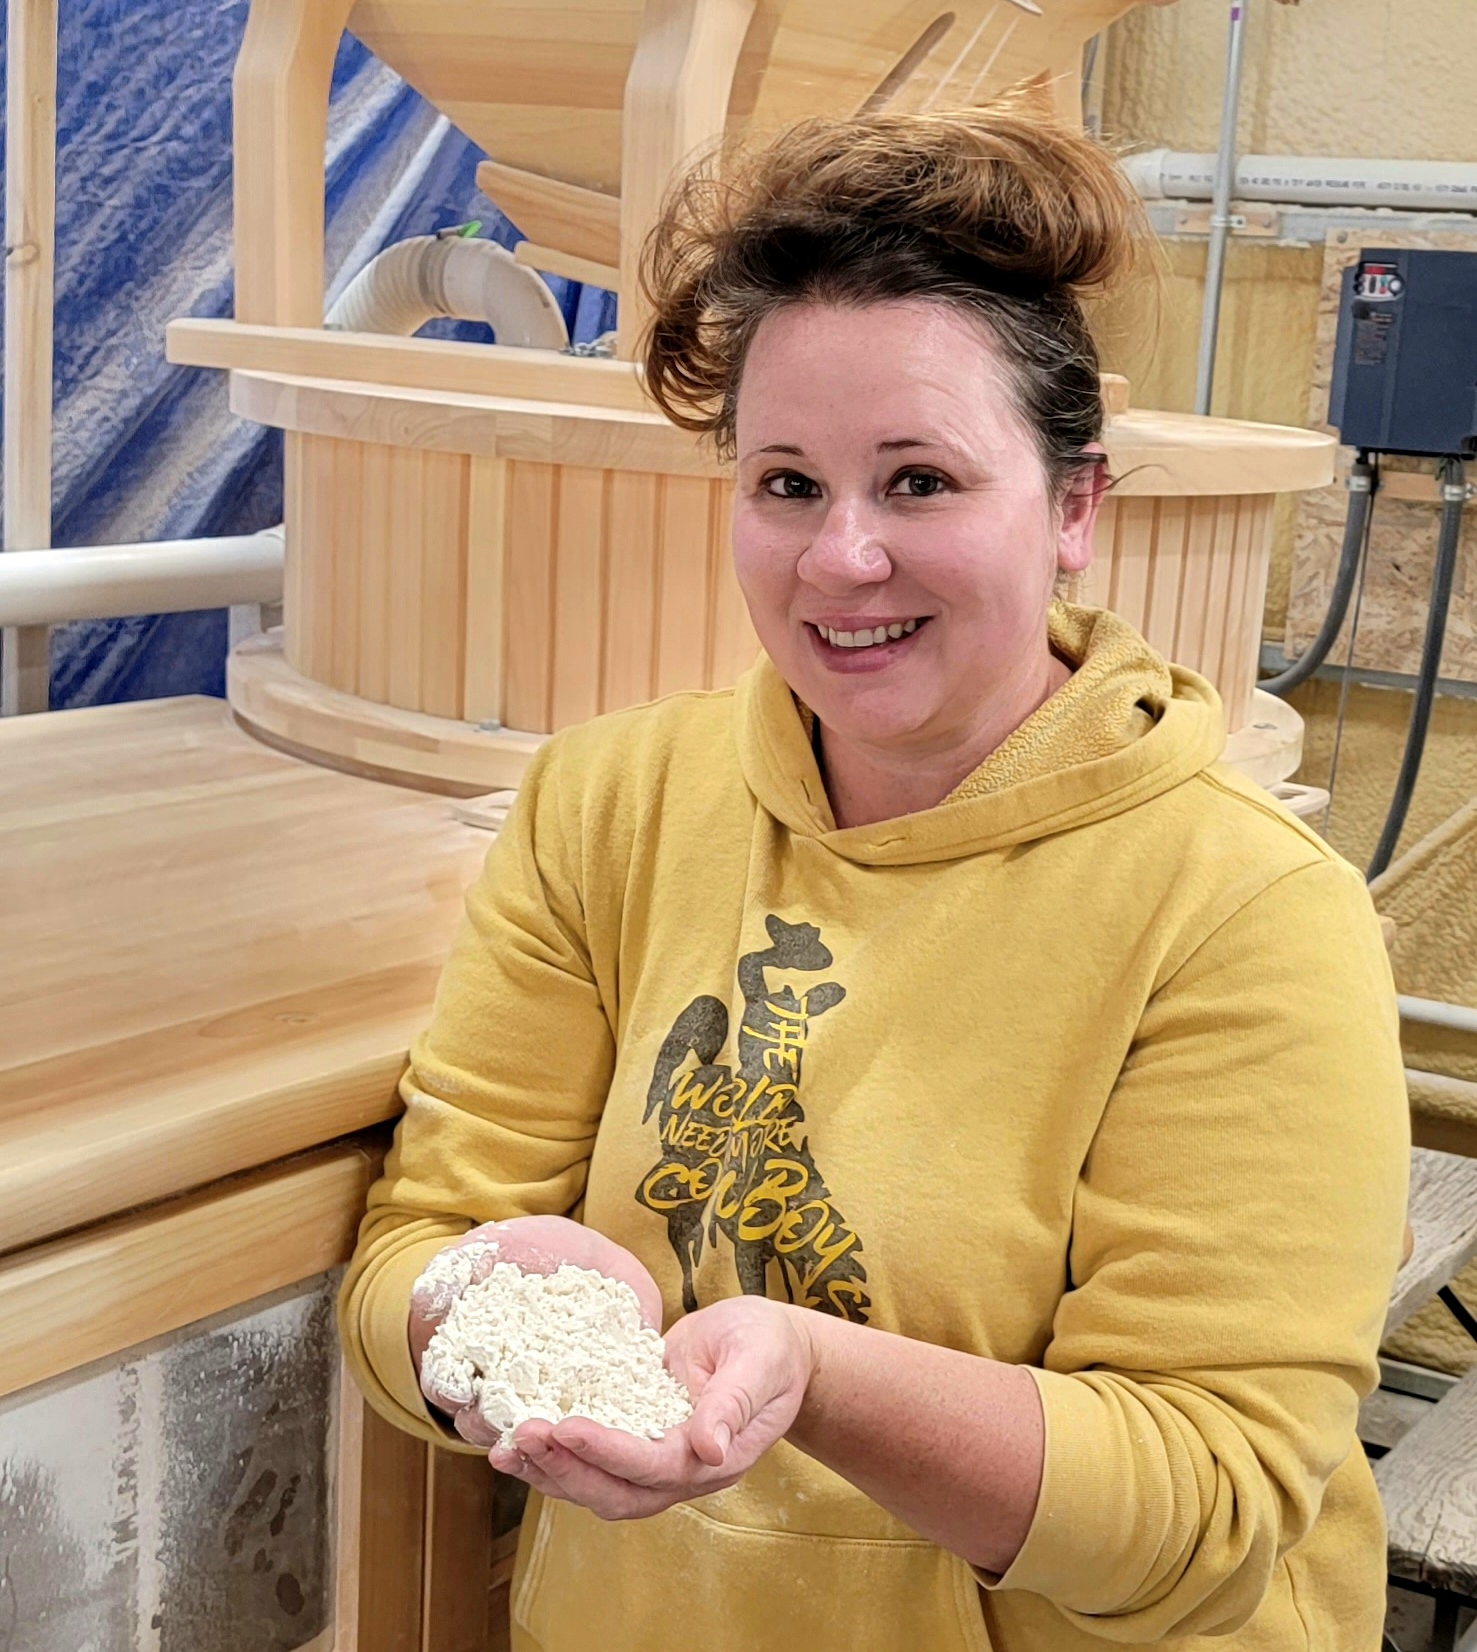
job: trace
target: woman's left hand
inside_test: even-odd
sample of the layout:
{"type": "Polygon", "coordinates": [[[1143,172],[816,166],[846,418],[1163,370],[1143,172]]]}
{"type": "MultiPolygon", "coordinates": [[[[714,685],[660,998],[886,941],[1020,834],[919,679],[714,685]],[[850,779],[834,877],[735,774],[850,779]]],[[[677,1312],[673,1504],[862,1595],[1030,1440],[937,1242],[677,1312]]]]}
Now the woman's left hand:
{"type": "Polygon", "coordinates": [[[677,1321],[666,1336],[667,1365],[693,1398],[693,1417],[654,1442],[574,1416],[554,1425],[537,1419],[519,1426],[512,1451],[496,1446],[489,1455],[493,1467],[521,1478],[545,1495],[579,1504],[607,1520],[646,1518],[681,1502],[723,1490],[737,1482],[762,1454],[789,1430],[804,1398],[814,1364],[814,1348],[807,1331],[808,1312],[752,1295],[719,1302],[677,1321]]]}

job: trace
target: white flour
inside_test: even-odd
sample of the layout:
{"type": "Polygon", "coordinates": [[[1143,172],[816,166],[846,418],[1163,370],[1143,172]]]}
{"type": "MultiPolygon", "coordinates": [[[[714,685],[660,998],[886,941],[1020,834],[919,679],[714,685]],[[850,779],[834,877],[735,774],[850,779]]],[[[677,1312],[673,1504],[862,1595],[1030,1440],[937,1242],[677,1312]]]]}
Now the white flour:
{"type": "Polygon", "coordinates": [[[594,1271],[564,1263],[551,1276],[524,1272],[512,1263],[496,1262],[484,1279],[473,1278],[486,1258],[467,1254],[483,1247],[471,1246],[436,1256],[415,1288],[433,1298],[445,1289],[458,1293],[423,1355],[423,1377],[449,1408],[475,1404],[489,1425],[500,1430],[505,1447],[520,1423],[536,1417],[556,1422],[574,1414],[646,1438],[657,1438],[692,1415],[689,1397],[663,1365],[664,1340],[643,1321],[637,1296],[629,1286],[594,1271]]]}

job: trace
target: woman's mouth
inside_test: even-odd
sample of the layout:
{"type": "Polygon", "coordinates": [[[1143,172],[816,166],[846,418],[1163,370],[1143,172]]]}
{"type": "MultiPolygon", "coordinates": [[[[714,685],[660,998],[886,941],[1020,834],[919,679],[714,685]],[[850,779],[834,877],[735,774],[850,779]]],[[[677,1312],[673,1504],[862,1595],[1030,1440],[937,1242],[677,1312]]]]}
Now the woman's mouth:
{"type": "Polygon", "coordinates": [[[807,621],[806,627],[818,652],[835,666],[879,666],[903,651],[916,633],[928,623],[928,616],[845,628],[807,621]]]}

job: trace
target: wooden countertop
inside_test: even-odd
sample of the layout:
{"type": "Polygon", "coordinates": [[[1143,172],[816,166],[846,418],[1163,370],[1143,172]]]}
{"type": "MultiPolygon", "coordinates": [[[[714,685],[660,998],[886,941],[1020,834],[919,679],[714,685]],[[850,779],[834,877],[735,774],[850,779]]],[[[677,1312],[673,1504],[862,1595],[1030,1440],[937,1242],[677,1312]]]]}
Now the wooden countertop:
{"type": "Polygon", "coordinates": [[[428,1016],[439,968],[490,838],[454,819],[450,800],[336,773],[269,750],[237,727],[222,701],[188,698],[8,720],[0,726],[0,897],[6,932],[0,956],[0,1252],[362,1129],[399,1111],[395,1091],[409,1041],[428,1016]]]}

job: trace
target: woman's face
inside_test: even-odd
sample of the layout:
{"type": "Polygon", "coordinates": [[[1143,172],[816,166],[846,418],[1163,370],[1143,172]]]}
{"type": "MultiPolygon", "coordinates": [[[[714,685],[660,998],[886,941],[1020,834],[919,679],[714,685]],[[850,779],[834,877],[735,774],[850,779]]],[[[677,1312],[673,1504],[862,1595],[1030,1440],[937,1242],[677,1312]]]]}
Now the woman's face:
{"type": "Polygon", "coordinates": [[[1058,571],[1087,567],[1098,488],[1091,479],[1058,505],[999,357],[983,324],[941,301],[896,301],[863,308],[794,304],[765,319],[750,345],[737,402],[738,472],[734,521],[735,567],[760,640],[782,675],[828,730],[858,744],[892,751],[940,753],[966,745],[1019,698],[1029,715],[1051,665],[1045,620],[1058,571]]]}

